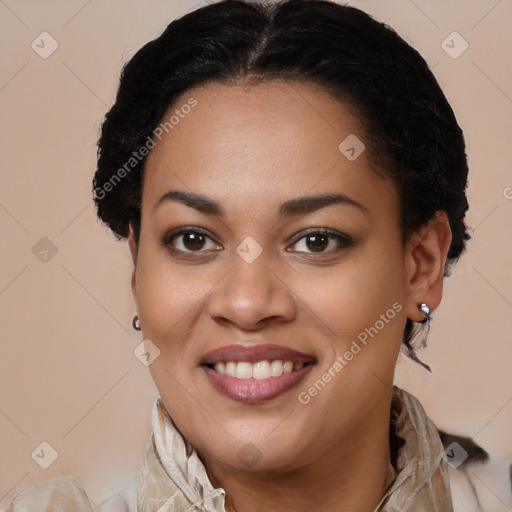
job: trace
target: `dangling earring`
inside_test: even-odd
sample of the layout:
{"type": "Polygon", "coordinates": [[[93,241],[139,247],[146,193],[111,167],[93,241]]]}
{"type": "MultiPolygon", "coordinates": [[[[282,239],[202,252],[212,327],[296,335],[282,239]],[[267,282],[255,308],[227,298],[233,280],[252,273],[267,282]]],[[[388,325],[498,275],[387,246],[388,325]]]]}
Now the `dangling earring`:
{"type": "Polygon", "coordinates": [[[405,343],[408,357],[409,357],[428,371],[432,372],[430,366],[420,360],[415,353],[415,349],[412,344],[412,342],[416,337],[417,333],[421,335],[421,340],[419,344],[419,348],[423,348],[426,347],[427,340],[430,330],[431,309],[426,303],[420,303],[418,306],[419,310],[424,314],[425,318],[419,322],[414,322],[415,326],[411,328],[407,336],[407,340],[405,343]],[[424,329],[419,328],[418,324],[422,325],[426,323],[426,332],[420,332],[424,329]]]}
{"type": "Polygon", "coordinates": [[[431,319],[430,318],[430,308],[427,304],[423,303],[422,303],[419,305],[419,309],[423,312],[426,317],[427,320],[431,319]]]}
{"type": "Polygon", "coordinates": [[[141,328],[139,319],[138,315],[135,315],[133,319],[132,324],[133,329],[137,331],[141,331],[141,328]]]}
{"type": "Polygon", "coordinates": [[[422,324],[426,323],[427,327],[426,332],[422,341],[422,346],[425,347],[426,345],[426,341],[428,337],[430,330],[430,321],[431,317],[430,312],[430,307],[425,303],[420,303],[419,308],[425,316],[425,319],[421,322],[422,324]]]}

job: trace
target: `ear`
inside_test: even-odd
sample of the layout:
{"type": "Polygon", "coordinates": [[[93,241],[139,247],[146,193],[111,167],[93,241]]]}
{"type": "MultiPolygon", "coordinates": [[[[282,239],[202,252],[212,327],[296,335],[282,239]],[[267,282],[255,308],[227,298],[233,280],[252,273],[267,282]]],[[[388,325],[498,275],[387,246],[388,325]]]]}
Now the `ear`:
{"type": "Polygon", "coordinates": [[[131,283],[132,293],[136,299],[136,270],[137,262],[138,244],[136,240],[132,224],[130,222],[129,227],[128,243],[131,254],[134,267],[132,272],[131,283]]]}
{"type": "Polygon", "coordinates": [[[438,307],[442,299],[443,281],[445,265],[452,238],[452,234],[447,216],[444,211],[438,211],[428,224],[412,235],[406,249],[407,286],[409,290],[407,303],[405,308],[407,317],[414,321],[424,321],[424,316],[417,306],[422,303],[426,303],[432,312],[438,307]]]}

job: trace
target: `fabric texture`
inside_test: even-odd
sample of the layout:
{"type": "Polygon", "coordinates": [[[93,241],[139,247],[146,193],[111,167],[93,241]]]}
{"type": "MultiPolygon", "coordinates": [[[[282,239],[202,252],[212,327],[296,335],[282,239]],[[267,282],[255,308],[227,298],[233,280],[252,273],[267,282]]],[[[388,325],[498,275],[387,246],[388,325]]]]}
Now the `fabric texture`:
{"type": "Polygon", "coordinates": [[[391,421],[394,426],[396,435],[405,441],[398,454],[396,468],[399,474],[382,499],[374,512],[397,512],[401,511],[428,512],[452,512],[453,508],[447,466],[442,457],[444,449],[435,424],[429,419],[420,403],[414,396],[394,385],[393,390],[391,412],[391,421]]]}
{"type": "MultiPolygon", "coordinates": [[[[225,490],[212,485],[201,460],[195,450],[187,457],[185,440],[176,429],[160,397],[154,403],[151,413],[151,434],[143,457],[139,478],[136,503],[126,504],[125,500],[119,499],[119,512],[225,512],[225,490]]],[[[396,454],[395,466],[398,474],[373,512],[453,512],[453,508],[447,467],[442,457],[443,447],[437,429],[415,397],[394,385],[390,419],[395,435],[403,441],[396,454]]],[[[20,492],[3,512],[93,512],[93,508],[80,481],[74,476],[63,476],[37,483],[20,492]]]]}

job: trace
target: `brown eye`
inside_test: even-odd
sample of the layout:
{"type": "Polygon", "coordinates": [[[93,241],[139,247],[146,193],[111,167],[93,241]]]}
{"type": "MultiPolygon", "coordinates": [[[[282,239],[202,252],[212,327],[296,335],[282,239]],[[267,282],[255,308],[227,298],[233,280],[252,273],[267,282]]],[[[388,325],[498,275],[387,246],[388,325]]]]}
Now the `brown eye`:
{"type": "Polygon", "coordinates": [[[205,244],[205,236],[202,234],[194,232],[188,232],[190,233],[183,234],[182,237],[183,244],[185,248],[192,251],[201,249],[205,244]]]}
{"type": "Polygon", "coordinates": [[[187,253],[194,252],[205,252],[206,250],[220,248],[207,234],[193,229],[183,230],[168,235],[162,240],[163,246],[169,246],[174,250],[187,253]]]}
{"type": "Polygon", "coordinates": [[[340,232],[317,230],[306,234],[294,242],[291,247],[293,252],[316,253],[332,253],[343,248],[347,248],[353,244],[353,238],[340,232]]]}
{"type": "Polygon", "coordinates": [[[309,235],[306,237],[306,245],[311,251],[316,252],[320,252],[324,250],[328,245],[329,241],[329,237],[325,235],[309,235]]]}

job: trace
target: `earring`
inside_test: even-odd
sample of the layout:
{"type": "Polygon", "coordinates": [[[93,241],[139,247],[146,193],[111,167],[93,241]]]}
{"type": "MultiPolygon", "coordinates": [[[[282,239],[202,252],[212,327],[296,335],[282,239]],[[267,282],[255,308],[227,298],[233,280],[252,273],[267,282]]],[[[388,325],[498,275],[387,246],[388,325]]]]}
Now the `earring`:
{"type": "Polygon", "coordinates": [[[132,324],[133,329],[137,331],[141,331],[141,328],[139,319],[138,315],[135,315],[133,319],[132,324]]]}
{"type": "Polygon", "coordinates": [[[430,329],[431,309],[426,303],[420,303],[417,308],[424,314],[425,318],[419,322],[411,322],[411,327],[407,334],[407,339],[405,343],[407,350],[407,355],[413,360],[427,370],[427,371],[432,372],[430,366],[420,360],[415,353],[416,348],[425,348],[430,329]],[[420,339],[419,343],[415,343],[414,347],[411,342],[414,341],[419,334],[420,339]],[[426,323],[426,331],[421,327],[426,323]]]}
{"type": "Polygon", "coordinates": [[[423,303],[422,303],[419,305],[419,309],[423,312],[426,317],[427,320],[431,319],[430,318],[430,308],[427,304],[423,303]]]}
{"type": "Polygon", "coordinates": [[[427,323],[426,324],[426,332],[424,336],[424,338],[422,342],[422,346],[425,347],[426,345],[426,341],[430,331],[430,329],[431,311],[429,306],[425,303],[421,303],[418,307],[422,312],[425,316],[424,320],[420,322],[423,324],[427,323]]]}

